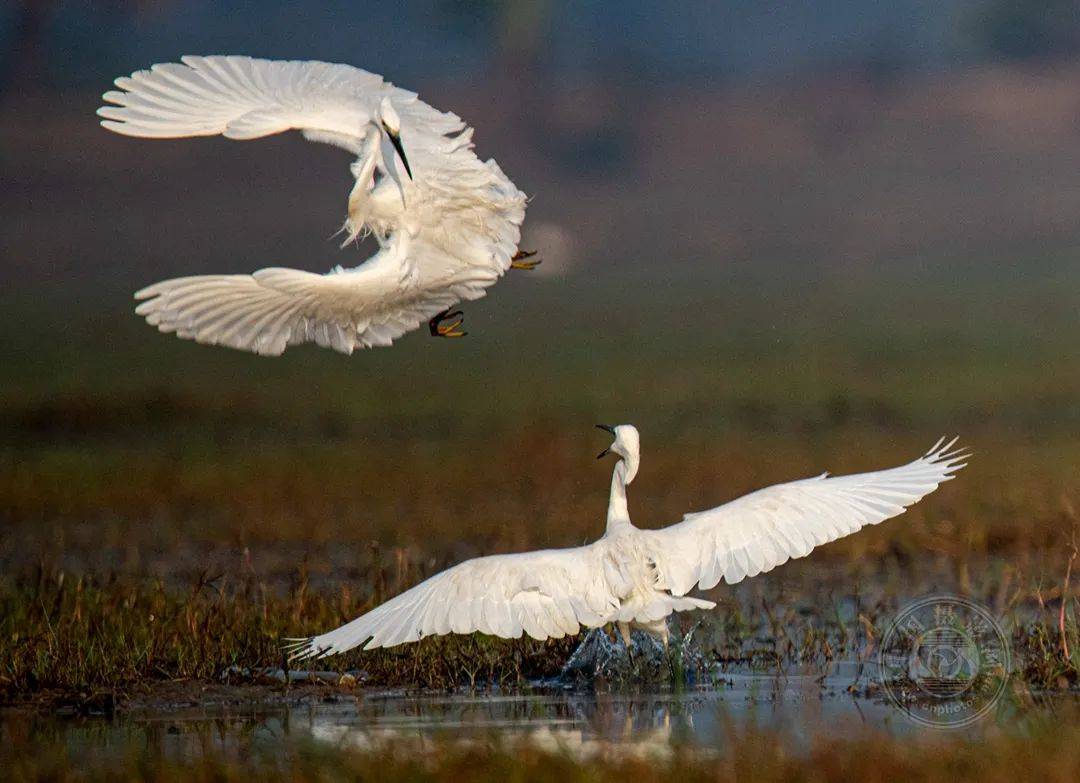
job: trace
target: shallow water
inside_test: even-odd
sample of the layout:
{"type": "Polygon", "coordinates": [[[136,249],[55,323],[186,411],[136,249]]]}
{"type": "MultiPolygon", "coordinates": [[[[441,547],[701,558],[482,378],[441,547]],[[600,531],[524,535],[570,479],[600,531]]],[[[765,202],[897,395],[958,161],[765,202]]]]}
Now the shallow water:
{"type": "MultiPolygon", "coordinates": [[[[752,729],[783,733],[792,752],[808,749],[817,738],[853,736],[868,728],[898,736],[941,732],[914,723],[884,697],[857,695],[869,681],[863,668],[838,666],[827,678],[816,674],[765,675],[751,672],[727,673],[708,687],[671,690],[612,692],[543,687],[512,693],[467,693],[440,694],[363,690],[354,692],[315,688],[251,704],[233,699],[211,706],[143,707],[113,719],[36,716],[21,730],[57,738],[74,752],[151,747],[183,759],[209,750],[276,752],[292,741],[337,747],[367,748],[412,741],[422,747],[447,739],[464,742],[487,741],[494,737],[505,742],[521,741],[582,756],[613,750],[645,755],[670,753],[674,748],[688,748],[696,752],[722,752],[727,744],[752,729]]],[[[1003,699],[994,711],[978,723],[959,730],[975,737],[993,726],[1019,731],[1055,709],[1051,701],[1020,709],[1015,700],[1003,699]]]]}
{"type": "Polygon", "coordinates": [[[315,706],[305,715],[291,712],[292,726],[322,740],[361,747],[398,739],[479,738],[495,733],[502,739],[524,739],[541,746],[583,752],[604,747],[632,747],[638,752],[664,752],[676,746],[722,747],[730,733],[748,727],[794,731],[796,738],[807,742],[819,731],[853,730],[865,725],[888,726],[901,716],[885,703],[852,696],[830,687],[823,688],[816,677],[777,678],[739,675],[716,687],[673,691],[603,693],[547,689],[526,694],[494,695],[409,696],[402,694],[371,695],[355,701],[315,706]]]}
{"type": "MultiPolygon", "coordinates": [[[[1001,688],[982,719],[956,729],[915,722],[886,696],[879,666],[886,666],[888,633],[872,643],[859,640],[858,606],[834,601],[839,632],[824,625],[823,633],[849,633],[840,626],[851,627],[853,659],[797,665],[778,656],[768,670],[751,667],[753,649],[776,649],[776,640],[762,633],[720,634],[719,639],[742,639],[724,665],[692,686],[612,689],[599,681],[619,682],[618,669],[631,661],[622,645],[601,632],[581,642],[596,688],[548,682],[513,691],[469,691],[443,692],[339,687],[338,673],[229,668],[218,683],[160,683],[113,718],[28,714],[0,715],[0,734],[47,738],[67,746],[73,752],[129,752],[132,747],[152,749],[180,759],[209,751],[284,753],[291,743],[312,743],[328,748],[367,748],[408,743],[431,747],[442,741],[527,743],[583,756],[614,750],[624,754],[667,754],[678,748],[700,753],[718,753],[755,730],[779,734],[790,753],[805,753],[821,738],[840,739],[871,731],[902,737],[932,736],[943,732],[976,738],[989,730],[1024,733],[1053,717],[1060,702],[1078,706],[1080,695],[1038,699],[1019,686],[1001,688]]],[[[995,630],[1005,622],[993,615],[981,631],[966,613],[927,617],[916,636],[923,651],[957,654],[952,658],[926,658],[902,647],[904,670],[919,662],[941,668],[922,672],[927,687],[960,682],[936,676],[969,661],[992,672],[994,639],[1006,646],[1009,634],[995,630]],[[963,644],[938,632],[964,628],[963,644]]],[[[668,660],[655,642],[635,637],[637,655],[659,655],[661,679],[668,660]]],[[[938,596],[926,606],[964,610],[961,599],[938,596]]],[[[701,658],[688,657],[688,676],[698,676],[701,658]]],[[[772,603],[776,617],[790,614],[781,602],[772,603]]],[[[1008,654],[1004,655],[1003,672],[1010,671],[1008,654]]],[[[926,602],[907,602],[912,610],[926,602]]],[[[754,616],[749,604],[744,616],[754,616]]]]}

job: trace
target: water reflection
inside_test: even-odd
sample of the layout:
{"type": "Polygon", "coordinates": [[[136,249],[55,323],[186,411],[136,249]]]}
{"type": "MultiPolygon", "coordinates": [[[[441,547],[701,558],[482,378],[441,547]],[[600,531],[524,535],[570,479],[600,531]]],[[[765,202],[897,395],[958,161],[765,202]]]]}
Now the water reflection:
{"type": "Polygon", "coordinates": [[[900,719],[886,704],[848,694],[839,682],[808,675],[782,677],[729,673],[712,687],[681,691],[613,693],[547,688],[512,694],[484,693],[418,694],[401,691],[308,693],[274,706],[191,708],[162,712],[144,710],[113,722],[41,720],[37,730],[63,735],[69,748],[138,741],[180,756],[198,753],[211,745],[223,748],[271,748],[285,740],[310,740],[359,749],[375,747],[387,742],[413,742],[422,747],[449,739],[464,742],[499,740],[510,742],[525,740],[541,747],[585,755],[611,749],[643,755],[665,754],[685,745],[702,750],[721,749],[731,736],[749,727],[785,731],[798,743],[807,743],[823,731],[856,730],[868,724],[885,728],[900,719]]]}
{"type": "Polygon", "coordinates": [[[494,733],[505,739],[526,738],[540,746],[587,752],[604,747],[632,748],[637,754],[664,753],[674,747],[721,748],[732,734],[750,728],[785,731],[797,742],[808,743],[821,732],[854,731],[867,726],[890,729],[899,717],[887,704],[851,695],[836,682],[824,681],[818,676],[767,676],[740,674],[726,676],[720,687],[679,692],[598,693],[550,690],[521,695],[420,697],[398,693],[369,695],[331,705],[311,705],[303,718],[295,709],[290,717],[293,730],[305,729],[321,741],[366,748],[387,740],[475,739],[494,733]]]}
{"type": "MultiPolygon", "coordinates": [[[[662,756],[684,747],[703,753],[720,753],[750,729],[781,733],[793,753],[809,749],[821,735],[848,736],[869,729],[900,735],[934,732],[908,721],[884,699],[860,695],[848,673],[771,675],[731,672],[709,688],[675,691],[610,693],[549,688],[510,694],[418,694],[401,691],[366,691],[350,694],[335,690],[307,690],[270,706],[195,708],[167,711],[146,710],[109,722],[97,718],[80,721],[36,718],[31,733],[59,736],[70,749],[144,744],[176,757],[190,757],[210,750],[283,752],[287,741],[308,741],[345,748],[368,749],[388,743],[425,749],[447,740],[462,742],[521,741],[583,757],[613,751],[623,755],[662,756]]],[[[974,735],[993,725],[1010,725],[1022,732],[1024,713],[1046,713],[1046,704],[1029,711],[1006,701],[998,716],[963,730],[974,735]]]]}

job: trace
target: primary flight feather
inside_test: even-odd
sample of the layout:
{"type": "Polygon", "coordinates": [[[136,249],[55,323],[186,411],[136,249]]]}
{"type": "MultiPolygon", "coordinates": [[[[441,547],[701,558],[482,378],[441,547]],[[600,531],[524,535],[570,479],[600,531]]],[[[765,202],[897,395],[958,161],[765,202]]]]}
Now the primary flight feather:
{"type": "Polygon", "coordinates": [[[964,468],[965,451],[942,439],[923,456],[897,468],[837,477],[823,475],[768,487],[708,511],[687,515],[682,522],[659,530],[637,529],[629,520],[626,489],[637,473],[640,460],[639,434],[632,425],[600,426],[614,434],[615,442],[601,454],[613,453],[621,457],[613,472],[605,535],[594,543],[579,547],[483,557],[463,562],[432,577],[343,626],[322,635],[293,641],[290,650],[294,659],[321,657],[363,646],[365,650],[413,642],[430,635],[479,632],[511,639],[526,634],[539,640],[577,634],[582,627],[593,628],[615,622],[628,644],[631,628],[640,628],[668,642],[667,617],[674,612],[715,607],[714,602],[686,595],[694,588],[709,589],[724,579],[729,585],[771,570],[790,559],[804,557],[816,547],[898,515],[964,468]]]}
{"type": "Polygon", "coordinates": [[[377,75],[351,66],[310,61],[272,61],[240,56],[185,57],[115,80],[117,88],[102,95],[109,104],[98,109],[104,128],[125,135],[152,139],[218,135],[242,141],[297,129],[308,139],[336,145],[357,156],[351,168],[356,181],[348,199],[344,229],[349,241],[369,233],[378,241],[379,250],[355,269],[336,269],[325,275],[275,266],[247,275],[202,275],[163,281],[137,291],[138,313],[159,330],[207,344],[221,345],[265,355],[280,355],[288,346],[310,341],[349,355],[358,348],[385,346],[427,321],[433,336],[460,337],[460,313],[449,312],[460,301],[477,299],[511,267],[532,268],[517,247],[527,199],[492,160],[482,161],[473,153],[472,130],[456,115],[438,110],[377,75]]]}

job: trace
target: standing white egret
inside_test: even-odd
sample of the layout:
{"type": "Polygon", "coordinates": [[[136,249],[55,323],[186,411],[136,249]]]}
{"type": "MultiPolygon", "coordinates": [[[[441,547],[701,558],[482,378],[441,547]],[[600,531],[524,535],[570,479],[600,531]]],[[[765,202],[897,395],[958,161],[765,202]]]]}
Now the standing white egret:
{"type": "Polygon", "coordinates": [[[295,660],[341,653],[363,644],[365,650],[413,642],[430,635],[479,632],[512,639],[525,633],[538,640],[576,634],[581,627],[594,628],[615,622],[628,645],[631,628],[641,628],[668,643],[667,616],[677,611],[714,608],[714,602],[686,596],[692,588],[711,589],[723,578],[729,585],[768,571],[791,559],[806,556],[815,547],[900,514],[963,468],[967,453],[942,439],[922,457],[897,468],[837,477],[822,475],[761,489],[712,510],[687,515],[680,523],[658,530],[641,530],[630,523],[626,489],[639,470],[639,434],[632,425],[598,426],[614,434],[614,443],[598,456],[613,453],[621,457],[613,471],[605,535],[595,542],[581,547],[482,557],[466,561],[431,577],[338,629],[307,639],[293,640],[290,650],[295,660]]]}
{"type": "Polygon", "coordinates": [[[472,129],[454,114],[441,112],[377,75],[351,66],[310,61],[271,61],[239,56],[187,57],[115,80],[120,89],[104,93],[104,100],[113,104],[98,109],[104,128],[129,136],[159,138],[219,135],[244,141],[295,129],[311,140],[335,144],[358,156],[351,169],[357,183],[350,192],[344,229],[350,241],[370,231],[381,248],[355,269],[336,269],[324,275],[286,268],[266,268],[249,275],[203,275],[162,281],[136,292],[137,312],[160,330],[188,339],[269,355],[280,355],[288,345],[310,342],[350,355],[357,348],[385,345],[428,320],[433,336],[460,337],[461,312],[449,312],[459,301],[476,299],[511,267],[531,268],[530,254],[517,251],[526,199],[492,159],[482,163],[473,152],[472,129]]]}

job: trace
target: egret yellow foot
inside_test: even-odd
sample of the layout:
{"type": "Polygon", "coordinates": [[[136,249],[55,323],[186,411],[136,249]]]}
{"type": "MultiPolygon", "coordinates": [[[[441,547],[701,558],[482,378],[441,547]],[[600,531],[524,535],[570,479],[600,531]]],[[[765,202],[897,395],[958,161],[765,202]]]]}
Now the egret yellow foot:
{"type": "Polygon", "coordinates": [[[461,331],[460,328],[463,322],[463,313],[459,310],[451,312],[447,309],[438,314],[429,321],[429,328],[431,336],[450,338],[458,338],[466,336],[467,332],[461,331]],[[457,319],[449,323],[444,323],[456,318],[457,319]]]}
{"type": "Polygon", "coordinates": [[[530,271],[534,269],[542,263],[542,259],[538,259],[531,261],[527,260],[536,255],[538,251],[524,251],[518,250],[511,259],[511,264],[509,268],[530,271]]]}

